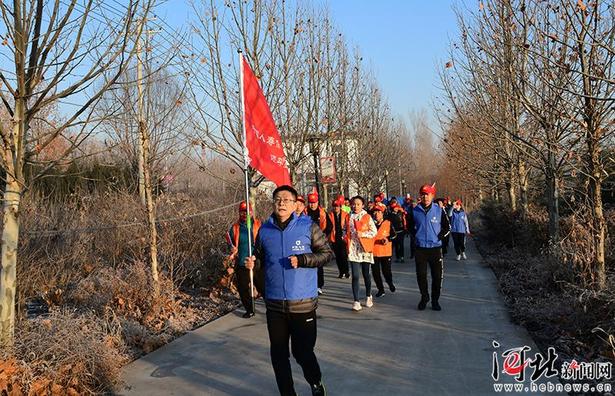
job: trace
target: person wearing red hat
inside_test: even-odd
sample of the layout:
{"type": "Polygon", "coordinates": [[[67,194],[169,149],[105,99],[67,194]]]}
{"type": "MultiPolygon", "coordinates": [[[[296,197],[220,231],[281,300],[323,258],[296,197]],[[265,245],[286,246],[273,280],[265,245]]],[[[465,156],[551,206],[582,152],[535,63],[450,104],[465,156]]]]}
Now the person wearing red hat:
{"type": "Polygon", "coordinates": [[[470,234],[469,224],[467,216],[462,206],[462,201],[459,199],[453,203],[453,210],[451,218],[451,229],[454,246],[457,255],[456,260],[458,261],[462,259],[464,260],[468,259],[465,253],[465,237],[470,234]]]}
{"type": "Polygon", "coordinates": [[[366,210],[368,214],[373,217],[374,210],[375,204],[375,202],[371,200],[369,200],[367,206],[366,210]]]}
{"type": "Polygon", "coordinates": [[[298,195],[297,200],[297,207],[295,213],[299,216],[305,215],[306,206],[306,202],[304,197],[300,195],[298,195]]]}
{"type": "MultiPolygon", "coordinates": [[[[439,198],[435,199],[435,201],[443,210],[446,214],[448,218],[450,224],[450,215],[447,210],[446,205],[446,199],[444,198],[439,198]]],[[[450,233],[442,239],[442,252],[443,256],[447,255],[450,237],[450,233]]]]}
{"type": "Polygon", "coordinates": [[[396,262],[400,263],[404,263],[404,242],[406,223],[406,214],[401,206],[397,202],[396,198],[390,199],[388,219],[390,221],[396,236],[393,242],[394,250],[396,258],[396,262]]]}
{"type": "Polygon", "coordinates": [[[412,196],[408,194],[405,200],[404,205],[404,209],[406,213],[405,219],[406,223],[406,232],[409,237],[410,241],[409,246],[410,244],[410,259],[413,259],[415,256],[415,250],[416,250],[414,233],[410,232],[409,225],[410,223],[409,216],[412,216],[412,210],[416,207],[417,203],[412,196]]]}
{"type": "Polygon", "coordinates": [[[344,201],[342,196],[342,199],[338,198],[332,202],[332,209],[328,215],[328,222],[331,226],[327,228],[329,241],[335,254],[336,262],[339,273],[338,278],[350,278],[347,253],[345,241],[343,237],[343,231],[348,223],[349,215],[341,209],[344,201]]]}
{"type": "Polygon", "coordinates": [[[376,297],[381,297],[385,295],[384,287],[381,274],[382,272],[391,292],[395,292],[396,289],[393,283],[391,267],[392,247],[392,243],[396,238],[396,234],[389,220],[384,219],[385,213],[387,209],[385,205],[381,203],[377,203],[374,207],[375,222],[377,229],[377,233],[374,239],[374,246],[373,250],[374,260],[374,264],[372,264],[372,274],[378,290],[376,297]]]}
{"type": "MultiPolygon", "coordinates": [[[[320,228],[326,235],[328,230],[328,224],[327,215],[325,209],[319,205],[319,198],[318,193],[314,192],[309,194],[308,195],[308,206],[306,210],[306,214],[313,220],[315,224],[319,225],[320,228]]],[[[324,280],[324,270],[321,265],[318,269],[318,293],[322,294],[325,281],[324,280]]]]}
{"type": "Polygon", "coordinates": [[[441,308],[439,301],[442,286],[443,272],[442,239],[450,233],[450,224],[447,216],[443,209],[433,202],[436,190],[434,185],[425,185],[420,188],[419,194],[422,202],[414,208],[409,219],[409,230],[415,235],[416,249],[415,257],[417,281],[421,295],[421,299],[418,305],[418,310],[424,310],[430,300],[427,277],[427,268],[430,267],[432,280],[431,297],[432,309],[439,312],[441,308]]]}
{"type": "MultiPolygon", "coordinates": [[[[244,262],[249,253],[248,246],[248,236],[247,213],[248,206],[244,200],[239,204],[239,220],[232,225],[227,234],[227,241],[231,249],[230,259],[234,261],[235,265],[234,271],[236,275],[238,292],[239,292],[241,301],[246,311],[243,317],[248,318],[254,316],[254,312],[250,290],[250,280],[249,271],[245,266],[244,262]]],[[[261,222],[257,219],[253,219],[250,229],[251,234],[252,250],[254,249],[254,245],[255,239],[261,226],[261,222]]],[[[253,278],[256,289],[261,295],[263,288],[263,280],[261,276],[255,272],[253,278]]],[[[252,208],[250,204],[250,213],[253,214],[252,208]]]]}

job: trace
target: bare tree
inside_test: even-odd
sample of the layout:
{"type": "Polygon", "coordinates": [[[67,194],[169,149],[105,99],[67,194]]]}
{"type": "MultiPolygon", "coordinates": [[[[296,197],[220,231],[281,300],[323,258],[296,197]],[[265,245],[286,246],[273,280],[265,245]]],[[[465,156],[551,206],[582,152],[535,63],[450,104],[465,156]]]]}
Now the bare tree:
{"type": "Polygon", "coordinates": [[[571,53],[567,59],[548,59],[552,68],[566,71],[571,81],[571,97],[567,107],[568,111],[564,116],[575,121],[579,139],[583,142],[581,159],[578,167],[584,178],[583,188],[580,195],[587,197],[584,207],[591,214],[588,226],[591,230],[593,245],[591,251],[594,266],[591,270],[592,280],[600,290],[606,287],[605,243],[606,237],[606,227],[602,199],[602,185],[607,176],[605,158],[602,154],[608,141],[614,136],[612,125],[615,118],[615,54],[613,50],[615,42],[615,16],[612,4],[598,1],[587,4],[581,1],[575,5],[560,0],[558,13],[564,22],[562,28],[551,34],[551,39],[567,49],[571,53]]]}
{"type": "MultiPolygon", "coordinates": [[[[100,2],[92,0],[82,3],[75,1],[46,3],[42,0],[33,1],[15,0],[10,7],[6,2],[0,3],[0,8],[8,45],[2,48],[4,56],[13,60],[14,70],[2,70],[0,75],[3,85],[0,98],[12,118],[12,128],[1,128],[2,144],[2,166],[6,174],[4,196],[4,220],[0,277],[0,345],[12,345],[14,329],[17,250],[19,235],[19,215],[21,198],[28,186],[24,174],[24,166],[31,150],[42,150],[59,137],[64,137],[70,144],[58,158],[67,157],[87,138],[102,121],[93,110],[105,92],[115,84],[133,54],[132,38],[141,32],[143,18],[152,7],[149,1],[131,0],[118,17],[116,10],[110,10],[100,2]],[[44,133],[34,135],[31,124],[48,106],[62,104],[63,119],[44,133]],[[71,98],[76,105],[68,105],[71,98]]],[[[54,166],[52,162],[41,168],[39,176],[54,166]]]]}

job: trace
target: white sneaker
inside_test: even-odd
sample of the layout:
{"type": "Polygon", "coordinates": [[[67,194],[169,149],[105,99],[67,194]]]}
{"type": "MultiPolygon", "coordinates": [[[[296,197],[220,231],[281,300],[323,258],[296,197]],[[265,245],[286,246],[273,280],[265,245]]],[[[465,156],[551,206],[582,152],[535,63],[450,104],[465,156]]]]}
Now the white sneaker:
{"type": "Polygon", "coordinates": [[[355,311],[360,311],[362,308],[361,304],[359,303],[361,302],[356,301],[353,303],[352,310],[355,311]]]}
{"type": "Polygon", "coordinates": [[[366,307],[370,308],[373,307],[374,303],[373,305],[373,298],[372,296],[368,296],[366,299],[366,307]]]}
{"type": "Polygon", "coordinates": [[[461,259],[461,255],[457,255],[456,257],[456,261],[460,261],[461,259]]]}
{"type": "Polygon", "coordinates": [[[462,254],[462,259],[465,260],[467,259],[467,257],[464,251],[462,254]]]}
{"type": "Polygon", "coordinates": [[[317,289],[319,295],[323,294],[323,290],[320,288],[317,289]]]}

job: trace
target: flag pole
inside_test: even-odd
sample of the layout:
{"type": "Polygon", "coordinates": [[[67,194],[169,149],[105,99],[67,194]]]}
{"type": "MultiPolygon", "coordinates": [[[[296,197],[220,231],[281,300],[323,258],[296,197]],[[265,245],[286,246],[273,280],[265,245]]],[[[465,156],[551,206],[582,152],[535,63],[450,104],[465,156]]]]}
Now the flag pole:
{"type": "MultiPolygon", "coordinates": [[[[242,130],[243,142],[244,169],[245,183],[245,190],[247,213],[247,217],[246,221],[248,241],[248,257],[252,256],[252,214],[250,202],[250,197],[249,162],[249,158],[247,150],[247,136],[245,122],[245,108],[244,85],[244,68],[243,55],[241,50],[239,50],[240,78],[241,125],[242,130]]],[[[254,279],[254,274],[253,269],[249,269],[249,283],[252,311],[255,312],[254,279]]]]}

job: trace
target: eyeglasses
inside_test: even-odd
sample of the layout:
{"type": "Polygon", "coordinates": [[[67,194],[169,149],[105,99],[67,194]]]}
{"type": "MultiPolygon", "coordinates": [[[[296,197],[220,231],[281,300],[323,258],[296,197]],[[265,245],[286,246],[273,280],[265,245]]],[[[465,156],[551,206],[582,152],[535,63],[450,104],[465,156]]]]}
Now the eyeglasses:
{"type": "Polygon", "coordinates": [[[285,205],[285,206],[291,203],[297,202],[295,201],[297,200],[290,199],[286,199],[276,198],[275,200],[274,198],[274,203],[278,205],[281,204],[285,205]]]}

